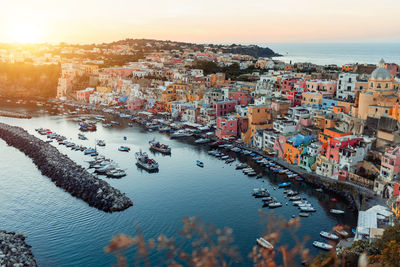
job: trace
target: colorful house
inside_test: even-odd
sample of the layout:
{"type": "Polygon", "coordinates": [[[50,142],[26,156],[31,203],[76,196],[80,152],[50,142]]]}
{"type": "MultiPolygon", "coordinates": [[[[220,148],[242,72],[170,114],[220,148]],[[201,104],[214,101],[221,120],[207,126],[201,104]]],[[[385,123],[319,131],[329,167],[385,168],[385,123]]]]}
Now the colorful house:
{"type": "Polygon", "coordinates": [[[303,151],[305,147],[307,147],[311,142],[315,141],[315,136],[306,136],[299,134],[298,135],[291,137],[290,138],[286,140],[286,142],[284,146],[284,152],[283,159],[285,159],[287,163],[298,165],[299,161],[299,158],[303,151]]]}
{"type": "Polygon", "coordinates": [[[272,114],[271,109],[269,106],[263,105],[249,105],[248,108],[248,128],[247,132],[243,135],[242,136],[243,141],[247,144],[252,144],[253,142],[253,137],[255,133],[256,130],[261,129],[265,129],[272,128],[272,114]]]}
{"type": "Polygon", "coordinates": [[[236,117],[232,116],[226,117],[227,116],[223,117],[217,117],[216,122],[216,131],[215,133],[217,137],[221,139],[225,138],[234,137],[236,138],[238,134],[238,120],[236,117]]]}

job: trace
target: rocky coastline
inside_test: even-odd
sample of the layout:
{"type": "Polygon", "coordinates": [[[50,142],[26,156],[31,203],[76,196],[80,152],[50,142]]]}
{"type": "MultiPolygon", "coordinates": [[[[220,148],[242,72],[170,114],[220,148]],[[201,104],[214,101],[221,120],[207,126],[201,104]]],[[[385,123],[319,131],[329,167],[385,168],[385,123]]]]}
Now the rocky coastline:
{"type": "Polygon", "coordinates": [[[91,174],[85,169],[77,164],[65,155],[61,153],[53,146],[30,134],[22,128],[2,123],[0,123],[0,137],[6,141],[8,145],[15,147],[31,158],[40,171],[49,178],[59,187],[70,193],[72,195],[85,201],[91,206],[103,211],[108,212],[122,211],[133,205],[133,202],[123,193],[112,187],[106,182],[98,178],[91,174]]]}
{"type": "Polygon", "coordinates": [[[25,237],[22,233],[8,232],[4,230],[0,230],[0,266],[11,267],[16,267],[31,266],[35,267],[38,266],[34,258],[34,256],[30,249],[32,247],[25,242],[25,237]]]}

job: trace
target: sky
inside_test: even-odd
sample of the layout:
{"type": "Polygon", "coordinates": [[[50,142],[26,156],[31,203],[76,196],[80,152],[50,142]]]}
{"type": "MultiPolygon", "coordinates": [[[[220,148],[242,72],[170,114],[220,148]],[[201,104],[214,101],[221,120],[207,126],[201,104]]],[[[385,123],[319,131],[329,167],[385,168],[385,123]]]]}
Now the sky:
{"type": "Polygon", "coordinates": [[[144,38],[204,43],[275,43],[298,42],[400,42],[400,23],[398,16],[400,1],[394,0],[265,0],[118,0],[1,0],[0,17],[0,42],[46,42],[91,43],[108,42],[128,38],[144,38]]]}

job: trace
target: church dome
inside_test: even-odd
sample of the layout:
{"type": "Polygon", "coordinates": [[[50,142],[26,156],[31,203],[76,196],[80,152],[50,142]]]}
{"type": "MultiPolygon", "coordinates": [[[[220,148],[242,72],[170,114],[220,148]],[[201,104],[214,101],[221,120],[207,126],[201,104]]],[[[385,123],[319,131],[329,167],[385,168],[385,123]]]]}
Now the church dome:
{"type": "Polygon", "coordinates": [[[371,78],[373,79],[380,80],[390,80],[392,79],[392,75],[391,74],[385,67],[385,61],[382,59],[381,59],[378,64],[378,68],[374,70],[371,74],[371,78]]]}
{"type": "Polygon", "coordinates": [[[390,80],[392,79],[392,75],[391,74],[386,68],[380,67],[379,67],[372,72],[371,77],[372,79],[383,80],[390,80]]]}

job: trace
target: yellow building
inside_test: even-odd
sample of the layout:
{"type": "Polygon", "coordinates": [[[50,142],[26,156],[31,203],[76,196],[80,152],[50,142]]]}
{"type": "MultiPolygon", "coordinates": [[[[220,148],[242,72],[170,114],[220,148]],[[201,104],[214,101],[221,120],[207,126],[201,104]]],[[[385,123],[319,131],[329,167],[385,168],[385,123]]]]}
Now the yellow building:
{"type": "Polygon", "coordinates": [[[378,68],[373,71],[369,80],[368,81],[368,87],[360,92],[356,102],[357,107],[354,110],[355,115],[359,118],[365,120],[369,117],[379,118],[384,115],[389,116],[392,108],[396,105],[398,98],[398,83],[395,82],[393,77],[389,71],[384,67],[385,63],[382,59],[378,64],[378,68]]]}
{"type": "Polygon", "coordinates": [[[96,91],[104,94],[106,93],[110,93],[112,92],[112,88],[110,87],[97,86],[96,89],[96,91]]]}
{"type": "Polygon", "coordinates": [[[302,94],[302,104],[303,106],[314,107],[322,105],[322,94],[317,93],[313,92],[306,92],[302,94]]]}

